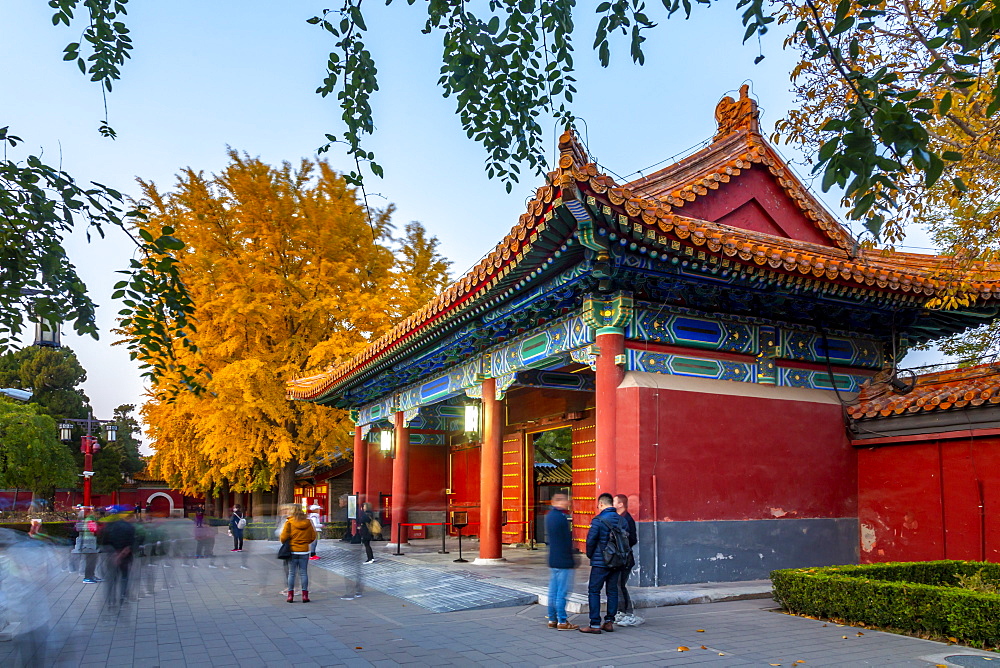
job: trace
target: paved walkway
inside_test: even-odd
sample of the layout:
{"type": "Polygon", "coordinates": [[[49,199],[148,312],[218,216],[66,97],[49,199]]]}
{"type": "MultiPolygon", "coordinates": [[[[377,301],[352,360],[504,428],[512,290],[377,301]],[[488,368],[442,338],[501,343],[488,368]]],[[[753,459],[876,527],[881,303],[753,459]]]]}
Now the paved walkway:
{"type": "MultiPolygon", "coordinates": [[[[761,599],[646,609],[646,625],[595,636],[546,629],[543,606],[535,605],[436,614],[397,597],[369,589],[361,599],[341,600],[345,579],[325,569],[309,567],[312,604],[286,604],[280,593],[281,567],[271,553],[275,545],[248,541],[249,551],[218,559],[215,570],[199,559],[197,569],[173,563],[171,568],[154,567],[153,593],[126,603],[119,611],[105,607],[102,586],[81,584],[79,575],[58,570],[38,580],[34,598],[39,619],[47,598],[50,611],[47,634],[39,645],[46,653],[44,660],[30,665],[79,666],[241,666],[459,666],[603,666],[716,664],[722,666],[909,666],[968,665],[973,656],[1000,660],[1000,656],[912,638],[835,625],[773,612],[773,602],[761,599]]],[[[16,643],[0,643],[0,666],[17,666],[16,643]]]]}

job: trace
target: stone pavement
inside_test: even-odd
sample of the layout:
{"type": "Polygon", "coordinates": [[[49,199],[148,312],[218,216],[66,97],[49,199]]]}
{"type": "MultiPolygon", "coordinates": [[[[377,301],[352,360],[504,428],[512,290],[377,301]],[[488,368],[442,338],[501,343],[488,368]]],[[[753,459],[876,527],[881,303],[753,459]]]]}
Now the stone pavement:
{"type": "MultiPolygon", "coordinates": [[[[210,570],[202,559],[186,567],[175,561],[169,570],[158,565],[146,572],[155,574],[153,594],[125,604],[119,611],[105,608],[102,586],[81,584],[79,575],[56,570],[38,581],[36,601],[50,601],[48,634],[40,643],[47,656],[28,665],[79,666],[206,667],[213,666],[450,666],[662,666],[706,664],[725,666],[897,666],[976,665],[968,661],[985,658],[1000,660],[998,655],[912,638],[840,626],[773,612],[773,602],[759,599],[689,606],[662,607],[645,610],[647,624],[598,637],[546,629],[544,607],[536,605],[437,614],[392,596],[368,589],[361,599],[341,600],[345,579],[321,568],[309,567],[312,604],[286,604],[280,593],[281,565],[273,556],[274,544],[247,542],[249,550],[241,554],[225,553],[210,570]]],[[[0,666],[17,666],[16,643],[0,643],[0,666]]],[[[572,621],[586,623],[581,615],[572,621]]]]}
{"type": "MultiPolygon", "coordinates": [[[[457,539],[449,539],[447,543],[448,554],[438,554],[442,543],[439,538],[413,541],[402,549],[403,556],[398,556],[381,543],[373,543],[376,559],[380,561],[446,570],[450,573],[461,573],[484,582],[533,596],[540,604],[547,605],[549,570],[547,564],[547,552],[545,546],[529,551],[523,547],[503,546],[503,553],[506,563],[484,566],[475,564],[474,559],[478,552],[478,541],[468,539],[464,541],[464,555],[470,563],[454,564],[457,553],[457,539]]],[[[740,582],[688,584],[656,587],[628,587],[636,607],[641,608],[771,597],[771,585],[769,579],[740,582]]],[[[587,577],[579,574],[573,582],[567,603],[567,611],[577,613],[587,611],[587,577]]],[[[323,541],[325,549],[336,550],[344,548],[345,544],[338,541],[323,541]]],[[[581,564],[586,563],[586,557],[580,556],[581,564]]]]}

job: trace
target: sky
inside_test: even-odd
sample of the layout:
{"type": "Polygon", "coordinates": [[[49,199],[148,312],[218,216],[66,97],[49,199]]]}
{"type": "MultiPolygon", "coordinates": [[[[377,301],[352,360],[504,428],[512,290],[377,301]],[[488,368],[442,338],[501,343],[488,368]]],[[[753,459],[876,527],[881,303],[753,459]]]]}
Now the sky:
{"type": "MultiPolygon", "coordinates": [[[[96,132],[105,110],[101,90],[61,57],[66,43],[79,40],[81,25],[53,27],[47,2],[21,0],[0,0],[1,61],[7,65],[0,87],[0,122],[26,142],[7,156],[16,160],[38,151],[82,182],[96,181],[135,195],[137,176],[169,190],[181,168],[217,173],[227,164],[227,146],[274,164],[314,156],[326,133],[341,133],[337,103],[316,94],[333,41],[325,31],[306,23],[322,6],[293,0],[183,0],[130,3],[127,20],[135,48],[107,100],[109,119],[119,138],[111,141],[96,132]]],[[[576,33],[580,130],[593,158],[613,174],[632,178],[710,138],[715,131],[714,110],[718,100],[748,82],[762,110],[762,125],[768,134],[793,102],[788,74],[796,61],[793,53],[784,51],[778,30],[743,45],[739,15],[732,2],[706,7],[696,5],[694,18],[663,21],[646,42],[646,65],[632,65],[624,39],[613,45],[611,66],[603,70],[590,48],[595,20],[581,8],[576,33]]],[[[381,3],[365,4],[369,34],[366,40],[378,66],[380,90],[373,102],[376,132],[367,144],[385,169],[385,178],[368,183],[371,205],[396,204],[396,227],[416,219],[441,241],[441,253],[453,262],[453,276],[460,276],[508,232],[543,179],[529,175],[508,195],[502,182],[486,178],[483,149],[464,135],[453,104],[437,87],[441,45],[439,34],[422,35],[423,2],[410,6],[398,0],[387,8],[381,3]]],[[[98,305],[99,342],[64,331],[63,342],[76,351],[89,376],[84,386],[99,419],[109,417],[116,405],[143,402],[144,386],[137,366],[111,333],[117,309],[109,295],[134,250],[123,234],[111,230],[107,239],[88,244],[81,231],[66,241],[69,253],[98,305]]],[[[908,238],[906,250],[925,252],[930,243],[919,233],[908,238]]],[[[333,167],[346,171],[353,165],[335,150],[327,154],[333,167]]],[[[908,359],[912,365],[935,361],[927,354],[908,359]]],[[[554,152],[557,127],[549,129],[550,159],[554,152]]],[[[800,160],[794,152],[782,146],[787,159],[800,160]]],[[[808,177],[808,166],[797,165],[798,175],[808,177]]],[[[835,209],[837,197],[823,197],[835,209]]]]}

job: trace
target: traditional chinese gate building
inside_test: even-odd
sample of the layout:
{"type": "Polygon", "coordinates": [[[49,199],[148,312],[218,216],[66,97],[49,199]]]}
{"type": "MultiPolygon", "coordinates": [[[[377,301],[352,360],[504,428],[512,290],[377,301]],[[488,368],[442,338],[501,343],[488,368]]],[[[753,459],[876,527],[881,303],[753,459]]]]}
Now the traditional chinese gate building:
{"type": "Polygon", "coordinates": [[[600,171],[571,132],[561,137],[559,163],[511,231],[484,260],[435,299],[350,361],[323,374],[291,383],[290,396],[355,411],[354,488],[375,505],[391,510],[392,541],[399,541],[398,523],[443,521],[449,511],[468,511],[471,533],[479,535],[479,563],[501,559],[501,544],[525,542],[536,514],[540,469],[551,475],[564,464],[575,510],[574,537],[580,549],[599,492],[626,493],[639,528],[638,582],[643,585],[759,578],[778,567],[855,562],[859,558],[858,470],[841,403],[879,370],[893,366],[908,346],[986,322],[996,314],[1000,285],[974,284],[975,306],[956,311],[927,311],[924,304],[948,285],[935,278],[943,258],[865,250],[809,193],[759,132],[757,106],[743,87],[739,100],[724,98],[716,110],[719,131],[709,145],[675,164],[621,187],[600,171]],[[547,467],[535,467],[537,434],[560,428],[569,452],[547,467]],[[470,435],[463,423],[469,402],[479,407],[478,424],[470,435]]]}

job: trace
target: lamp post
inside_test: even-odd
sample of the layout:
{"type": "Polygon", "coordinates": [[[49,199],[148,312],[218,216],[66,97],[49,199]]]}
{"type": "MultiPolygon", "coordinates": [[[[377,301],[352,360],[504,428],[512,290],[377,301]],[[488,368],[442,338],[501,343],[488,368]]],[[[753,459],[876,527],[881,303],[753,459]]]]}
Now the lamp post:
{"type": "Polygon", "coordinates": [[[117,424],[109,420],[99,420],[94,418],[91,412],[88,412],[87,419],[65,419],[59,426],[60,439],[65,442],[71,441],[73,424],[77,424],[85,428],[86,433],[81,439],[81,451],[84,455],[84,470],[82,474],[84,478],[84,506],[86,511],[92,508],[91,482],[94,474],[93,467],[93,455],[101,449],[96,436],[92,435],[94,428],[103,425],[105,429],[105,437],[107,441],[112,442],[116,441],[117,429],[117,424]]]}

